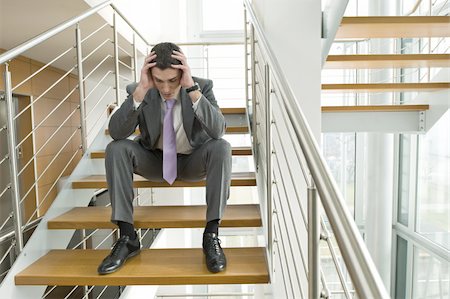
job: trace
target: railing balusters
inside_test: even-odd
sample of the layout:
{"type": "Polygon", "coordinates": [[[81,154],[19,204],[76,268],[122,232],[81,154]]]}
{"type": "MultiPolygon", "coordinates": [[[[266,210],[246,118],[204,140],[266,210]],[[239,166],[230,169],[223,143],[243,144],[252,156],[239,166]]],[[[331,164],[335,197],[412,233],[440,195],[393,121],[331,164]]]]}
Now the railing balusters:
{"type": "Polygon", "coordinates": [[[20,198],[18,172],[18,157],[16,149],[16,129],[14,120],[15,108],[15,104],[13,101],[11,74],[9,70],[9,63],[5,63],[5,70],[4,74],[5,86],[5,95],[7,111],[8,144],[10,167],[11,190],[12,198],[12,203],[14,218],[14,226],[16,242],[15,252],[18,256],[22,250],[24,245],[22,229],[22,210],[20,204],[20,198]]]}

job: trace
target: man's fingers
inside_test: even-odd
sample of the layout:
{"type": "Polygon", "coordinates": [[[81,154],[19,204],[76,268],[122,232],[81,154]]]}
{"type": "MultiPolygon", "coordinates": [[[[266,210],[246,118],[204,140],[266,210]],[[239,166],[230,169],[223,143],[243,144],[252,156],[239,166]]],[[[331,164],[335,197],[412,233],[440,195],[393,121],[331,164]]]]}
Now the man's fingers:
{"type": "Polygon", "coordinates": [[[154,63],[147,63],[143,66],[142,70],[147,70],[155,66],[156,64],[156,62],[152,62],[154,63]]]}

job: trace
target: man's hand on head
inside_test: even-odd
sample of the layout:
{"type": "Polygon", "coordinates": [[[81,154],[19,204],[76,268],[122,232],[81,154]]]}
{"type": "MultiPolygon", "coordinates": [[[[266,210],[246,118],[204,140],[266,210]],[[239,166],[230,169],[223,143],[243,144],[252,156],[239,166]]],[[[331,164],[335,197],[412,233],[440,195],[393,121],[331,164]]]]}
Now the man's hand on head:
{"type": "Polygon", "coordinates": [[[189,65],[188,65],[186,56],[180,51],[176,51],[174,50],[172,55],[171,56],[176,59],[180,61],[181,63],[180,65],[176,65],[172,64],[171,67],[182,71],[182,74],[180,82],[182,88],[188,88],[193,86],[194,82],[192,78],[191,71],[189,65]]]}
{"type": "Polygon", "coordinates": [[[134,100],[138,102],[142,102],[148,90],[154,87],[153,76],[152,78],[151,69],[152,67],[156,66],[156,62],[153,62],[156,57],[156,56],[155,52],[152,52],[145,58],[143,68],[142,66],[140,80],[133,94],[133,96],[134,100]]]}

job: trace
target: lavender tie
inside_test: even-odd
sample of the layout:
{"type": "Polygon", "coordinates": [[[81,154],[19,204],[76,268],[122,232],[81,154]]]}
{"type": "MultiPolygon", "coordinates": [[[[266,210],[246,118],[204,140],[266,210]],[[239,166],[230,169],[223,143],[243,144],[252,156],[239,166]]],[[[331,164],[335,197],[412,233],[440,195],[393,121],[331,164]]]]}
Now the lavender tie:
{"type": "Polygon", "coordinates": [[[166,110],[164,118],[163,131],[163,177],[169,184],[173,184],[177,176],[177,161],[176,138],[175,133],[173,125],[173,113],[172,113],[175,102],[175,99],[165,100],[166,106],[166,110]]]}

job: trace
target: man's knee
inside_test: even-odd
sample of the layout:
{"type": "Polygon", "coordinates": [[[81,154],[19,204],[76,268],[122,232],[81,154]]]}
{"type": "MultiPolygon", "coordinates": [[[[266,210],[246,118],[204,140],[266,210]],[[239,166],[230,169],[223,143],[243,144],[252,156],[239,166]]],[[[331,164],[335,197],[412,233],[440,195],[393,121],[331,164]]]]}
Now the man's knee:
{"type": "Polygon", "coordinates": [[[122,140],[115,140],[111,142],[107,145],[105,153],[106,153],[106,157],[112,157],[120,155],[122,155],[127,152],[127,151],[130,147],[133,141],[126,139],[122,140]]]}
{"type": "Polygon", "coordinates": [[[211,154],[215,156],[216,157],[223,159],[231,159],[231,146],[229,142],[223,139],[219,139],[215,140],[211,140],[211,154]]]}

